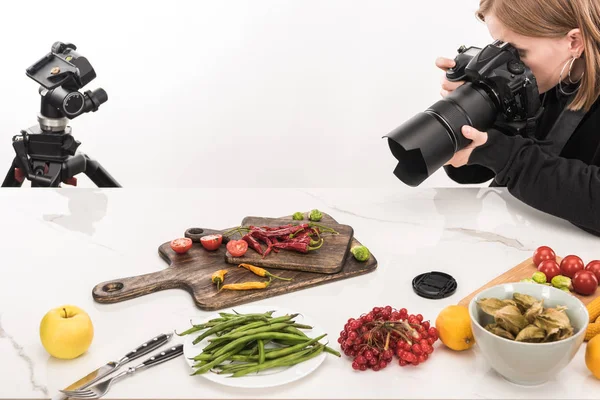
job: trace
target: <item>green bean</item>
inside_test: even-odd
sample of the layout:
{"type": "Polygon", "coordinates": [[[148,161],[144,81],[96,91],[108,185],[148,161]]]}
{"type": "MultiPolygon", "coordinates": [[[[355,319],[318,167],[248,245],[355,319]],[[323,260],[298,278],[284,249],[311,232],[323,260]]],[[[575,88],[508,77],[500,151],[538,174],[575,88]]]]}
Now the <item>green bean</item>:
{"type": "Polygon", "coordinates": [[[183,336],[208,328],[210,328],[217,325],[218,321],[211,320],[209,322],[201,324],[192,324],[192,327],[185,331],[181,333],[174,332],[179,336],[183,336]]]}
{"type": "Polygon", "coordinates": [[[226,360],[233,355],[238,351],[242,348],[241,347],[237,347],[215,359],[204,365],[193,373],[192,375],[197,375],[202,374],[207,372],[216,365],[217,365],[226,360]]]}
{"type": "Polygon", "coordinates": [[[293,326],[289,326],[284,329],[283,330],[283,331],[301,336],[306,337],[308,336],[306,334],[295,327],[293,326]]]}
{"type": "Polygon", "coordinates": [[[232,374],[240,370],[241,370],[245,369],[249,367],[258,365],[258,363],[256,362],[251,362],[253,363],[228,364],[219,369],[220,370],[219,374],[232,374]]]}
{"type": "Polygon", "coordinates": [[[278,367],[289,366],[295,365],[313,358],[322,353],[324,347],[322,344],[282,358],[269,361],[255,366],[251,366],[233,373],[232,377],[240,377],[253,372],[258,372],[262,370],[278,367]]]}
{"type": "Polygon", "coordinates": [[[233,326],[242,324],[246,322],[258,319],[268,320],[264,315],[254,315],[252,316],[248,316],[240,317],[223,322],[217,325],[206,331],[201,335],[196,338],[193,342],[194,346],[205,338],[209,336],[225,329],[233,326]]]}
{"type": "Polygon", "coordinates": [[[274,318],[265,322],[261,321],[255,322],[249,324],[243,325],[232,330],[230,333],[236,333],[241,331],[245,331],[263,326],[266,326],[274,324],[291,320],[300,314],[292,314],[274,318]]]}
{"type": "Polygon", "coordinates": [[[229,343],[215,353],[215,356],[218,357],[236,347],[241,344],[244,344],[252,340],[264,339],[275,340],[275,339],[282,340],[289,340],[297,342],[300,341],[306,341],[306,338],[298,337],[300,336],[285,333],[273,332],[264,332],[239,338],[229,343]]]}
{"type": "Polygon", "coordinates": [[[263,340],[260,339],[256,342],[258,342],[258,346],[259,358],[258,363],[261,364],[265,362],[265,353],[264,344],[263,340]]]}
{"type": "Polygon", "coordinates": [[[209,339],[211,343],[215,342],[226,341],[231,340],[250,335],[257,333],[267,332],[271,331],[273,332],[281,330],[289,326],[289,324],[285,322],[282,323],[274,324],[245,331],[227,334],[217,338],[209,339]]]}
{"type": "Polygon", "coordinates": [[[336,357],[341,357],[341,354],[337,351],[327,346],[325,346],[324,351],[333,355],[338,356],[336,357]]]}
{"type": "Polygon", "coordinates": [[[311,326],[302,324],[294,323],[293,326],[300,329],[303,329],[310,330],[314,328],[311,326]]]}

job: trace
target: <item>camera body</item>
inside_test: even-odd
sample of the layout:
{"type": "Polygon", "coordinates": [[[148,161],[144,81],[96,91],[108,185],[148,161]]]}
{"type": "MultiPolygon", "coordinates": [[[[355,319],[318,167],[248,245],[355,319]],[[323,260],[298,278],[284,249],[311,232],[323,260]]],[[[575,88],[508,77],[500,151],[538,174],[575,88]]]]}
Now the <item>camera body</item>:
{"type": "Polygon", "coordinates": [[[533,128],[542,111],[536,80],[532,73],[520,59],[517,51],[512,45],[499,41],[495,41],[483,48],[461,46],[455,59],[456,65],[445,73],[449,81],[466,81],[462,85],[424,111],[417,114],[386,135],[391,152],[398,161],[394,174],[402,181],[410,186],[417,186],[453,157],[455,153],[469,145],[470,141],[460,132],[465,124],[482,131],[495,127],[510,135],[521,134],[527,135],[533,128]]]}
{"type": "Polygon", "coordinates": [[[446,71],[446,78],[450,81],[466,81],[483,88],[494,102],[498,113],[494,125],[508,129],[507,133],[521,134],[531,123],[535,123],[542,110],[536,79],[532,73],[520,59],[517,49],[504,42],[496,41],[482,49],[472,46],[468,48],[461,46],[455,59],[456,66],[446,71]]]}

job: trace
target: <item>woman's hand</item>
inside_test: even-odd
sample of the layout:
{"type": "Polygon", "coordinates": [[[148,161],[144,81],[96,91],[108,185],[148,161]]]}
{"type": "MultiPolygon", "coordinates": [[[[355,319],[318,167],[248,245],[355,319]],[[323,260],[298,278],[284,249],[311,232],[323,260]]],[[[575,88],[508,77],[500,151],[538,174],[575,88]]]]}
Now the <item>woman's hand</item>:
{"type": "Polygon", "coordinates": [[[447,80],[445,73],[447,70],[455,66],[455,60],[442,57],[437,58],[435,63],[437,67],[443,70],[444,74],[442,78],[440,83],[442,88],[439,94],[443,97],[446,97],[449,93],[453,91],[460,86],[466,82],[464,81],[452,82],[447,80]]]}
{"type": "Polygon", "coordinates": [[[451,165],[456,168],[467,165],[471,154],[475,148],[484,144],[487,142],[488,136],[487,132],[481,132],[474,128],[465,124],[462,128],[462,132],[463,136],[473,141],[468,146],[463,149],[456,152],[452,158],[444,165],[451,165]]]}

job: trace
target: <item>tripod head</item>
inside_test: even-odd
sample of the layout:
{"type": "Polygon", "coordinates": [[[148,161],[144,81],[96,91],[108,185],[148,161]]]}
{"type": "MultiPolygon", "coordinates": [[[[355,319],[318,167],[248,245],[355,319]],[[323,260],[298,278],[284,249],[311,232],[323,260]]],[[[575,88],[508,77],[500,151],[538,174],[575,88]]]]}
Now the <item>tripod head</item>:
{"type": "Polygon", "coordinates": [[[109,100],[106,92],[101,88],[83,93],[78,91],[97,77],[94,69],[87,59],[75,51],[77,47],[70,43],[55,42],[52,46],[51,51],[26,70],[27,76],[40,84],[41,105],[38,117],[38,124],[26,130],[21,130],[21,135],[12,136],[16,156],[2,186],[17,187],[26,179],[30,180],[33,186],[58,186],[63,182],[69,184],[76,184],[75,175],[83,172],[100,187],[121,187],[99,163],[82,153],[77,153],[77,149],[81,143],[72,137],[68,121],[90,111],[94,112],[98,110],[100,105],[109,100]]]}
{"type": "Polygon", "coordinates": [[[42,130],[52,132],[63,132],[69,119],[73,119],[84,113],[97,111],[100,105],[108,100],[107,93],[101,88],[91,91],[87,91],[83,94],[78,91],[96,78],[96,73],[88,60],[75,51],[77,47],[70,43],[55,42],[49,53],[27,69],[26,75],[41,85],[39,92],[42,97],[38,121],[42,130]]]}

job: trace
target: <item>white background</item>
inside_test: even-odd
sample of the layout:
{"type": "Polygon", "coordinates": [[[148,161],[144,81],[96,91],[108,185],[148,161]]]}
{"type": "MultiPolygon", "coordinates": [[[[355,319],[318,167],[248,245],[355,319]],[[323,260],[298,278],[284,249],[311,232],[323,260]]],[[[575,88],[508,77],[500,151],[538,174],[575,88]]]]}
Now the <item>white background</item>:
{"type": "MultiPolygon", "coordinates": [[[[82,142],[81,150],[97,160],[125,187],[405,187],[393,174],[396,162],[382,136],[439,99],[441,71],[434,66],[436,56],[454,57],[460,44],[483,46],[491,41],[486,27],[473,16],[479,0],[458,1],[350,0],[142,1],[55,3],[40,0],[6,3],[0,16],[1,57],[0,136],[0,174],[3,178],[14,156],[10,137],[35,124],[39,105],[38,83],[25,76],[25,69],[49,52],[54,41],[72,42],[92,62],[98,77],[83,89],[103,87],[110,98],[96,114],[90,113],[70,121],[75,137],[82,142]]],[[[441,170],[422,186],[456,186],[441,170]]],[[[85,176],[79,175],[79,186],[94,186],[85,176]]]]}

